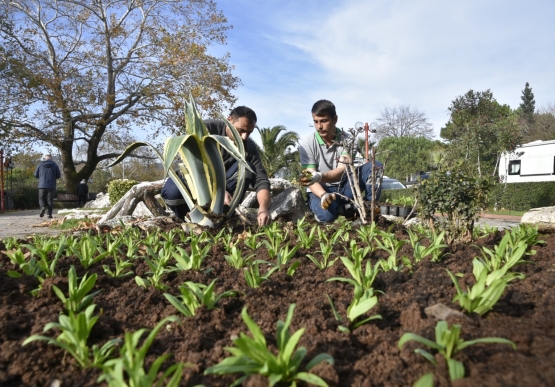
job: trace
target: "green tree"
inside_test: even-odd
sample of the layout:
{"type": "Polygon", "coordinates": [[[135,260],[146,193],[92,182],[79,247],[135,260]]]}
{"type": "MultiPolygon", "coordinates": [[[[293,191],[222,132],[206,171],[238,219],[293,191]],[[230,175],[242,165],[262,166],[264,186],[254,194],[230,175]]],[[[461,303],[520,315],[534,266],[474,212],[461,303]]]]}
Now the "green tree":
{"type": "Polygon", "coordinates": [[[534,115],[535,111],[535,101],[534,96],[528,82],[526,82],[524,91],[523,89],[521,98],[522,102],[520,105],[521,114],[525,119],[529,121],[533,120],[534,115]]]}
{"type": "Polygon", "coordinates": [[[260,134],[262,146],[257,146],[264,166],[269,177],[273,177],[282,168],[287,167],[296,160],[294,153],[291,149],[291,147],[295,147],[299,139],[297,132],[288,131],[282,124],[271,128],[257,128],[260,134]]]}
{"type": "Polygon", "coordinates": [[[385,162],[385,169],[384,174],[388,176],[404,182],[410,175],[420,171],[428,171],[433,169],[433,162],[431,154],[435,150],[441,149],[443,146],[442,142],[430,140],[424,137],[388,137],[380,141],[377,147],[377,157],[380,161],[385,162]]]}
{"type": "Polygon", "coordinates": [[[487,174],[495,175],[500,156],[505,151],[512,151],[520,142],[518,121],[519,117],[508,105],[501,105],[494,98],[492,93],[489,89],[483,92],[468,91],[465,95],[457,97],[448,109],[451,117],[445,127],[441,129],[440,136],[449,142],[447,159],[453,162],[459,159],[463,159],[469,161],[468,165],[475,165],[479,176],[487,174]]]}
{"type": "Polygon", "coordinates": [[[193,95],[197,102],[207,111],[219,110],[236,100],[231,93],[240,81],[232,75],[227,55],[216,57],[209,54],[207,49],[212,45],[225,43],[228,23],[213,0],[88,1],[70,0],[58,1],[50,0],[18,1],[0,0],[0,72],[0,132],[9,133],[9,140],[21,146],[32,144],[57,149],[61,156],[62,170],[68,192],[72,191],[80,180],[89,178],[100,162],[117,156],[122,151],[103,153],[99,151],[111,132],[115,138],[130,130],[145,128],[152,137],[162,131],[176,131],[183,96],[193,95]],[[75,161],[77,145],[84,148],[85,159],[78,170],[75,161]]]}

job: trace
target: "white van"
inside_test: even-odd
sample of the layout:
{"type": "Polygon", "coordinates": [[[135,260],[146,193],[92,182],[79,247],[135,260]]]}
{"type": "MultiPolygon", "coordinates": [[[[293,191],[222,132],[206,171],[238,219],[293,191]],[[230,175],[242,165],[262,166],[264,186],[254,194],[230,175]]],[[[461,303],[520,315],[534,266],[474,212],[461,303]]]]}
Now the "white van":
{"type": "Polygon", "coordinates": [[[555,140],[547,141],[539,140],[518,146],[513,152],[502,154],[499,165],[499,177],[502,182],[510,183],[529,182],[555,181],[555,140]]]}

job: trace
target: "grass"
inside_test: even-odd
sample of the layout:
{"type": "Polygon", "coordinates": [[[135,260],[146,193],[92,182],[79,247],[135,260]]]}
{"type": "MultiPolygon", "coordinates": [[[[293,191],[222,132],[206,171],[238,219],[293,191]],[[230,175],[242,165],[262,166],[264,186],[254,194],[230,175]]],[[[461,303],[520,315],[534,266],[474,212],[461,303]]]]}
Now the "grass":
{"type": "Polygon", "coordinates": [[[494,211],[492,208],[488,208],[484,213],[488,214],[497,215],[505,215],[520,216],[524,215],[527,211],[515,211],[505,210],[503,209],[498,211],[494,211]]]}

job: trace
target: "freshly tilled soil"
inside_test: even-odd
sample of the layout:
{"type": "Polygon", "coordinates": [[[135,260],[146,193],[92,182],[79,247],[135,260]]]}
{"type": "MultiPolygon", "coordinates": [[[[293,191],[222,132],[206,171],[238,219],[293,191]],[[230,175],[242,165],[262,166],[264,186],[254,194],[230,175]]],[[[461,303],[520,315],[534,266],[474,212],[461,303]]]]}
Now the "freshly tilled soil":
{"type": "MultiPolygon", "coordinates": [[[[516,351],[507,345],[483,344],[468,347],[454,357],[463,362],[466,370],[465,379],[450,383],[445,361],[437,354],[437,367],[412,351],[422,346],[411,341],[400,351],[397,343],[404,332],[414,332],[433,340],[437,320],[424,312],[427,307],[440,303],[460,312],[459,304],[451,304],[455,288],[445,269],[464,274],[460,281],[463,286],[473,284],[471,259],[480,255],[479,246],[492,246],[502,238],[499,232],[471,245],[453,245],[441,263],[423,261],[410,270],[381,272],[373,285],[379,293],[379,305],[370,313],[382,315],[382,320],[374,320],[348,333],[338,331],[338,325],[348,325],[348,321],[337,322],[326,296],[331,297],[339,313],[344,316],[353,296],[352,285],[340,282],[326,282],[331,277],[351,277],[339,259],[333,267],[320,271],[306,256],[320,250],[317,242],[311,251],[298,250],[294,259],[302,262],[293,277],[283,271],[275,273],[256,290],[247,286],[242,272],[231,267],[224,259],[225,252],[221,244],[213,245],[201,271],[188,271],[166,275],[164,282],[172,295],[179,294],[178,287],[186,281],[208,284],[217,277],[217,293],[232,289],[240,293],[239,297],[223,298],[215,310],[200,309],[194,317],[181,318],[181,324],[172,324],[161,330],[149,351],[148,364],[164,353],[173,354],[166,366],[176,362],[187,362],[180,386],[228,386],[239,376],[204,376],[203,371],[228,356],[225,347],[234,345],[230,337],[249,331],[240,316],[243,307],[247,307],[249,315],[261,328],[271,348],[275,349],[276,321],[285,319],[289,305],[296,303],[292,329],[306,328],[300,344],[309,350],[303,365],[322,351],[332,355],[335,365],[321,364],[312,370],[331,386],[410,386],[426,372],[434,371],[436,386],[555,386],[555,234],[543,235],[546,244],[534,247],[538,254],[528,257],[535,263],[519,265],[517,269],[527,278],[511,282],[495,308],[483,317],[453,314],[447,322],[461,324],[464,340],[493,336],[510,339],[518,346],[516,351]]],[[[141,328],[153,328],[163,317],[179,314],[163,295],[164,291],[139,288],[132,275],[118,280],[107,276],[101,267],[110,261],[99,262],[85,270],[75,257],[62,257],[56,270],[60,277],[45,280],[38,296],[33,298],[29,292],[40,285],[34,277],[10,278],[6,273],[14,268],[5,254],[0,254],[0,386],[50,386],[56,379],[63,386],[95,386],[100,372],[94,369],[82,370],[71,357],[61,349],[43,342],[34,342],[22,347],[22,342],[31,335],[41,334],[46,324],[57,320],[64,307],[51,289],[53,284],[67,291],[67,272],[74,264],[79,275],[97,273],[98,279],[94,290],[103,289],[94,299],[99,317],[89,344],[100,344],[141,328]]],[[[132,269],[139,276],[149,270],[141,258],[135,260],[132,269]]],[[[251,377],[244,386],[268,386],[266,378],[251,377]]],[[[343,255],[348,242],[339,241],[334,248],[335,256],[343,255]]],[[[255,252],[257,259],[270,260],[264,246],[255,252]]],[[[370,254],[371,262],[387,257],[384,251],[370,254]]],[[[398,238],[409,239],[405,231],[399,226],[394,230],[398,238]]],[[[412,256],[411,245],[405,244],[400,255],[412,256]]],[[[292,245],[297,242],[292,235],[287,241],[292,245]]],[[[242,244],[245,254],[253,254],[242,244]]],[[[359,238],[353,229],[351,238],[359,238]]],[[[6,249],[0,241],[0,250],[6,249]]]]}

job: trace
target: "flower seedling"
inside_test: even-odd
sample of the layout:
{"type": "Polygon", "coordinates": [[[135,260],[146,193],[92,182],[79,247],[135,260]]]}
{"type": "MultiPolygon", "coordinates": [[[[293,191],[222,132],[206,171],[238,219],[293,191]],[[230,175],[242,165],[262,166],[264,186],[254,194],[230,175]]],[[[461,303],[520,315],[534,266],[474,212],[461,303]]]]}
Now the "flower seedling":
{"type": "Polygon", "coordinates": [[[249,287],[254,288],[258,288],[262,282],[269,279],[272,273],[279,269],[277,266],[274,266],[268,270],[268,272],[264,275],[260,275],[259,263],[263,263],[270,264],[269,262],[259,260],[255,260],[257,261],[252,262],[249,266],[243,269],[246,282],[249,287]]]}
{"type": "Polygon", "coordinates": [[[503,270],[505,273],[515,266],[522,263],[531,263],[523,259],[522,259],[526,252],[528,246],[524,240],[516,241],[512,240],[513,234],[506,232],[499,244],[495,246],[493,250],[485,247],[482,247],[483,262],[487,267],[489,271],[503,270]]]}
{"type": "Polygon", "coordinates": [[[279,251],[281,245],[285,239],[285,235],[283,233],[278,227],[276,223],[272,223],[272,225],[264,228],[263,231],[267,239],[262,242],[267,247],[268,255],[272,258],[276,258],[279,251]]]}
{"type": "MultiPolygon", "coordinates": [[[[289,248],[289,244],[286,244],[277,254],[276,261],[276,265],[280,271],[288,264],[295,255],[297,251],[300,247],[298,244],[290,250],[289,248]]],[[[295,269],[299,266],[300,262],[298,261],[292,265],[295,269]]]]}
{"type": "Polygon", "coordinates": [[[68,297],[66,298],[64,294],[57,286],[53,285],[52,288],[55,293],[62,302],[67,311],[73,313],[78,313],[87,308],[92,304],[94,296],[96,296],[101,290],[88,294],[94,286],[98,275],[94,274],[87,278],[87,274],[84,275],[78,285],[76,271],[74,266],[71,267],[68,273],[68,297]]]}
{"type": "MultiPolygon", "coordinates": [[[[492,343],[507,344],[516,349],[516,345],[511,341],[504,338],[493,337],[483,338],[467,341],[460,338],[461,325],[455,324],[449,328],[447,322],[442,320],[436,324],[435,333],[435,342],[413,333],[404,333],[398,344],[400,351],[404,344],[409,341],[416,341],[432,349],[436,349],[447,361],[450,378],[452,381],[464,378],[465,369],[463,363],[451,358],[458,352],[469,346],[480,343],[492,343]]],[[[437,363],[432,354],[422,349],[416,349],[415,352],[423,356],[437,367],[437,363]]]]}
{"type": "Polygon", "coordinates": [[[297,226],[297,231],[296,233],[298,241],[300,245],[303,249],[309,249],[311,248],[316,237],[316,234],[317,226],[313,226],[308,233],[306,232],[305,232],[304,228],[297,226]]]}
{"type": "Polygon", "coordinates": [[[175,387],[179,386],[184,366],[189,364],[183,363],[178,363],[173,365],[168,368],[159,376],[161,366],[170,355],[170,353],[156,358],[149,369],[145,371],[145,362],[148,350],[160,329],[170,322],[177,322],[180,320],[175,316],[169,316],[158,323],[143,342],[142,346],[139,348],[139,342],[141,338],[147,330],[141,329],[135,332],[129,332],[125,334],[122,348],[120,350],[120,357],[106,361],[104,365],[102,375],[98,378],[97,382],[106,381],[110,387],[142,387],[161,386],[165,382],[167,387],[175,387]]]}
{"type": "Polygon", "coordinates": [[[214,279],[208,286],[191,282],[185,282],[185,284],[179,287],[182,296],[176,297],[167,293],[164,293],[164,297],[182,314],[187,317],[194,316],[197,308],[203,305],[209,310],[214,308],[219,300],[224,297],[231,297],[236,296],[236,292],[232,291],[226,291],[218,295],[215,294],[214,289],[217,279],[214,279]]]}
{"type": "MultiPolygon", "coordinates": [[[[504,276],[498,276],[490,281],[488,286],[488,279],[491,279],[490,274],[486,266],[478,260],[474,258],[473,263],[473,274],[476,281],[470,290],[463,291],[454,274],[448,270],[447,271],[455,285],[457,293],[452,302],[458,301],[460,306],[469,313],[475,312],[480,315],[483,315],[492,309],[502,295],[509,281],[519,274],[514,273],[510,273],[504,276]]],[[[498,274],[494,271],[494,275],[498,274]]]]}
{"type": "Polygon", "coordinates": [[[437,262],[440,260],[443,249],[448,246],[443,243],[444,237],[445,232],[443,231],[437,235],[433,230],[430,234],[430,242],[429,246],[425,246],[421,244],[418,235],[410,230],[408,230],[409,234],[409,238],[414,251],[414,258],[416,262],[419,262],[428,256],[432,256],[431,257],[432,262],[437,262]]]}
{"type": "MultiPolygon", "coordinates": [[[[143,257],[148,266],[150,270],[145,274],[150,274],[146,279],[136,276],[135,280],[138,285],[145,288],[152,286],[157,289],[164,290],[168,287],[162,283],[162,277],[166,274],[173,272],[175,269],[166,267],[169,260],[169,254],[163,254],[163,249],[159,249],[161,253],[157,261],[154,256],[152,260],[147,256],[143,257]]],[[[146,249],[152,252],[150,248],[146,249]]]]}
{"type": "Polygon", "coordinates": [[[245,246],[254,251],[258,249],[262,244],[263,243],[259,241],[259,236],[263,235],[261,234],[263,233],[257,233],[253,234],[249,232],[247,232],[244,241],[245,246]]]}
{"type": "Polygon", "coordinates": [[[377,227],[376,223],[372,222],[371,224],[367,225],[362,225],[358,230],[357,228],[357,233],[361,239],[363,241],[367,243],[371,250],[372,253],[373,249],[373,245],[372,243],[376,235],[377,231],[377,227]]]}
{"type": "Polygon", "coordinates": [[[233,246],[230,251],[230,255],[224,255],[227,262],[234,268],[239,269],[245,267],[256,254],[252,254],[248,256],[244,257],[242,253],[241,249],[236,246],[233,246]]]}
{"type": "Polygon", "coordinates": [[[56,275],[55,268],[59,259],[66,249],[66,238],[64,237],[57,242],[53,239],[48,240],[44,240],[38,245],[41,247],[37,247],[27,244],[22,246],[27,248],[31,253],[31,257],[39,257],[36,261],[36,266],[40,271],[41,276],[36,276],[42,284],[42,274],[46,277],[52,277],[56,275]],[[49,258],[49,252],[55,252],[55,256],[51,261],[49,258]]]}
{"type": "Polygon", "coordinates": [[[199,270],[204,260],[207,256],[212,246],[208,244],[201,248],[197,239],[192,239],[190,245],[190,254],[184,249],[178,246],[175,246],[180,253],[174,252],[171,253],[173,257],[177,262],[176,268],[180,270],[199,270]]]}
{"type": "Polygon", "coordinates": [[[325,268],[333,266],[333,265],[338,258],[330,260],[331,255],[333,255],[333,245],[324,242],[320,242],[321,250],[315,252],[317,253],[321,253],[323,259],[319,260],[314,255],[307,254],[307,256],[320,270],[324,270],[325,268]]]}
{"type": "MultiPolygon", "coordinates": [[[[341,325],[337,328],[341,331],[348,332],[370,321],[376,319],[381,319],[382,315],[375,315],[364,319],[355,323],[356,319],[371,310],[378,302],[378,298],[374,294],[373,289],[366,289],[360,298],[354,297],[351,303],[347,309],[347,317],[351,323],[349,328],[341,325]]],[[[342,317],[338,312],[330,296],[326,295],[330,303],[334,315],[337,321],[342,321],[342,317]]]]}
{"type": "Polygon", "coordinates": [[[382,241],[376,238],[376,242],[379,248],[389,253],[389,256],[387,260],[380,260],[380,265],[384,271],[392,270],[399,271],[401,268],[401,266],[397,265],[397,255],[402,247],[406,242],[406,240],[397,240],[393,234],[386,232],[378,231],[378,234],[382,237],[382,241]]]}
{"type": "Polygon", "coordinates": [[[99,367],[107,360],[115,347],[122,340],[114,339],[109,341],[99,348],[96,344],[91,348],[87,347],[87,342],[93,327],[98,319],[98,316],[92,317],[96,305],[89,305],[84,312],[77,314],[70,312],[69,315],[59,315],[59,323],[49,323],[45,326],[43,331],[45,332],[53,328],[58,328],[61,332],[57,338],[51,338],[46,336],[34,335],[28,338],[23,342],[23,346],[34,341],[46,341],[50,344],[60,347],[71,354],[82,368],[99,367]]]}
{"type": "MultiPolygon", "coordinates": [[[[9,250],[5,252],[8,257],[13,264],[18,266],[22,270],[25,275],[32,276],[38,276],[42,270],[37,266],[35,257],[31,257],[28,262],[26,258],[32,254],[30,253],[23,254],[20,246],[15,250],[9,250]]],[[[21,273],[10,269],[7,273],[9,277],[16,278],[21,278],[21,273]]]]}
{"type": "MultiPolygon", "coordinates": [[[[260,328],[249,316],[245,306],[241,314],[243,320],[251,332],[252,338],[241,332],[238,338],[233,338],[234,346],[225,348],[232,356],[225,359],[218,364],[205,370],[205,375],[216,374],[218,375],[241,373],[245,374],[235,381],[231,386],[238,386],[251,375],[257,374],[267,377],[269,381],[269,386],[273,386],[279,383],[287,383],[291,385],[296,385],[296,381],[302,381],[318,386],[327,386],[324,380],[317,376],[308,372],[299,372],[300,365],[306,355],[307,351],[303,346],[295,349],[305,329],[303,327],[291,335],[289,327],[292,321],[295,304],[291,304],[289,308],[285,322],[280,320],[277,324],[276,339],[278,354],[274,355],[269,349],[264,336],[260,328]]],[[[325,360],[330,364],[334,364],[334,358],[325,353],[321,353],[308,362],[305,370],[308,371],[325,360]]]]}
{"type": "Polygon", "coordinates": [[[116,278],[122,278],[133,274],[133,271],[127,271],[125,270],[133,266],[133,263],[118,257],[117,255],[113,255],[114,263],[114,271],[107,265],[102,265],[104,272],[111,277],[116,278]]]}
{"type": "Polygon", "coordinates": [[[379,262],[372,267],[371,263],[368,259],[364,272],[362,268],[362,260],[357,258],[354,262],[346,257],[340,257],[340,258],[352,277],[352,279],[339,277],[334,277],[327,280],[328,281],[337,281],[346,282],[354,286],[355,299],[361,297],[365,291],[372,288],[374,280],[379,272],[379,262]]]}
{"type": "Polygon", "coordinates": [[[81,240],[80,245],[75,247],[71,250],[72,254],[76,255],[82,265],[85,269],[89,268],[94,263],[98,262],[107,257],[109,253],[105,251],[100,247],[100,255],[95,256],[99,251],[99,246],[95,237],[87,236],[81,240]]]}

